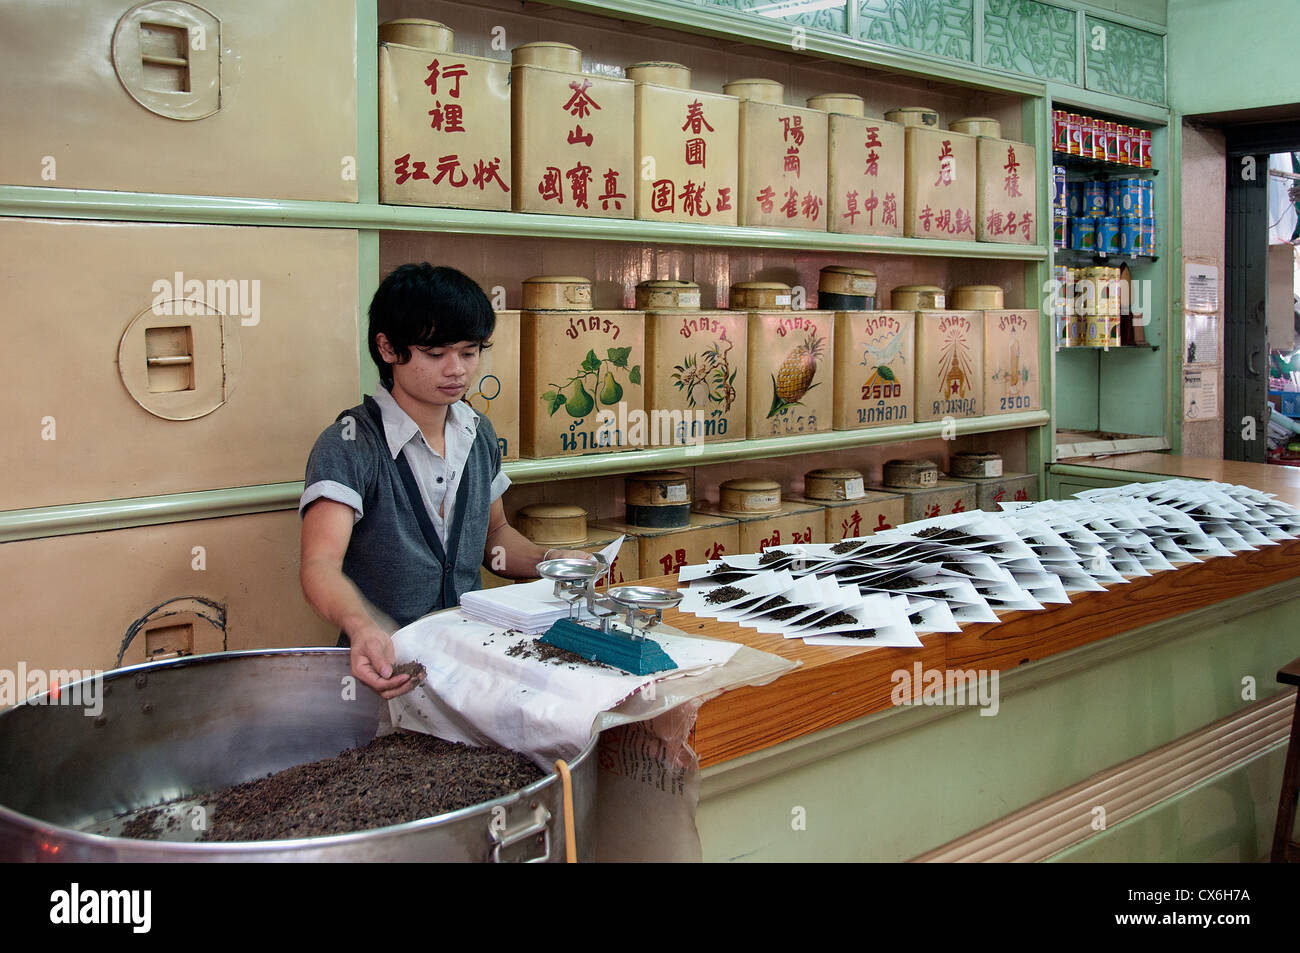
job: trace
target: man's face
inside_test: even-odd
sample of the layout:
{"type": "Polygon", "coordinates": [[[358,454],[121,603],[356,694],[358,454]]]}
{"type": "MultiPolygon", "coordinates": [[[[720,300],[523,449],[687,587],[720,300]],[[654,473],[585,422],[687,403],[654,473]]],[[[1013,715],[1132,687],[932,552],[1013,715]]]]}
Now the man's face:
{"type": "Polygon", "coordinates": [[[470,386],[477,383],[477,374],[481,356],[480,343],[475,341],[465,341],[430,347],[415,346],[410,349],[410,359],[404,363],[396,364],[396,356],[384,335],[379,335],[377,341],[381,354],[392,366],[395,393],[399,390],[422,403],[443,406],[449,406],[462,398],[470,386]]]}

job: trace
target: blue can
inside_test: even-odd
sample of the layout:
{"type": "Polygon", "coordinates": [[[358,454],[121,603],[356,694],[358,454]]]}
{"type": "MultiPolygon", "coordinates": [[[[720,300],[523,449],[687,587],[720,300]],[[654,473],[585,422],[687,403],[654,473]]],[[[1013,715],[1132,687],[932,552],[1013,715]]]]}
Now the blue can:
{"type": "Polygon", "coordinates": [[[1139,211],[1132,213],[1144,218],[1154,218],[1154,183],[1150,178],[1137,181],[1140,202],[1139,211]]]}
{"type": "Polygon", "coordinates": [[[1067,247],[1067,223],[1068,219],[1065,211],[1060,209],[1054,209],[1053,214],[1053,241],[1054,247],[1063,249],[1067,247]]]}
{"type": "Polygon", "coordinates": [[[1121,214],[1122,188],[1123,180],[1111,180],[1106,183],[1107,189],[1106,216],[1117,216],[1121,214]]]}
{"type": "Polygon", "coordinates": [[[1142,181],[1137,179],[1121,180],[1120,199],[1116,215],[1141,216],[1140,207],[1142,188],[1142,181]]]}
{"type": "Polygon", "coordinates": [[[1084,183],[1080,181],[1067,182],[1066,189],[1066,209],[1069,217],[1076,217],[1084,215],[1083,204],[1083,197],[1084,183]]]}
{"type": "Polygon", "coordinates": [[[1098,181],[1091,181],[1084,184],[1083,205],[1082,215],[1097,217],[1104,216],[1106,209],[1106,200],[1107,194],[1106,183],[1098,181]]]}
{"type": "Polygon", "coordinates": [[[1070,248],[1083,251],[1097,251],[1097,218],[1093,217],[1082,216],[1069,218],[1070,238],[1070,248]]]}
{"type": "Polygon", "coordinates": [[[1110,254],[1118,254],[1120,250],[1119,235],[1119,218],[1114,216],[1105,216],[1096,219],[1096,249],[1099,253],[1110,254]]]}
{"type": "Polygon", "coordinates": [[[1150,256],[1156,255],[1156,238],[1155,217],[1142,217],[1141,222],[1142,242],[1144,250],[1142,254],[1150,256]]]}
{"type": "Polygon", "coordinates": [[[1066,170],[1064,166],[1053,166],[1053,181],[1054,185],[1053,198],[1053,208],[1064,211],[1068,209],[1067,198],[1066,170]]]}
{"type": "Polygon", "coordinates": [[[1141,222],[1139,217],[1130,215],[1119,216],[1119,254],[1129,256],[1143,254],[1138,250],[1141,246],[1141,222]]]}

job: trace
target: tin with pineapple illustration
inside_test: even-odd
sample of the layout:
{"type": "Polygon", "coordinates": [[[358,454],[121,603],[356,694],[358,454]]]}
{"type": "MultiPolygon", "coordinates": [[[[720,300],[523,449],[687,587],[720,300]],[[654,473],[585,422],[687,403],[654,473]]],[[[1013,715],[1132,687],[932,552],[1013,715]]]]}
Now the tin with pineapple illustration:
{"type": "Polygon", "coordinates": [[[915,389],[915,312],[898,310],[838,312],[835,317],[835,379],[837,383],[833,416],[834,430],[847,430],[913,422],[915,389]]]}
{"type": "Polygon", "coordinates": [[[692,284],[694,308],[681,307],[671,310],[646,310],[646,407],[648,426],[658,445],[685,445],[746,438],[746,359],[747,315],[743,312],[722,310],[698,311],[699,289],[692,284]]]}
{"type": "Polygon", "coordinates": [[[916,421],[940,420],[946,417],[975,417],[983,413],[983,337],[984,313],[977,311],[919,311],[916,316],[917,340],[916,421]]]}
{"type": "Polygon", "coordinates": [[[827,311],[755,311],[748,316],[747,364],[748,368],[747,431],[750,438],[800,434],[832,430],[833,419],[833,355],[834,313],[827,311]]]}
{"type": "Polygon", "coordinates": [[[520,455],[520,311],[497,311],[495,315],[496,323],[490,346],[481,351],[477,382],[472,382],[465,399],[475,411],[489,418],[496,432],[503,460],[517,460],[520,455]]]}
{"type": "Polygon", "coordinates": [[[1039,372],[1039,328],[1038,311],[1027,310],[990,310],[984,312],[984,413],[999,414],[1035,410],[1041,408],[1039,372]]]}

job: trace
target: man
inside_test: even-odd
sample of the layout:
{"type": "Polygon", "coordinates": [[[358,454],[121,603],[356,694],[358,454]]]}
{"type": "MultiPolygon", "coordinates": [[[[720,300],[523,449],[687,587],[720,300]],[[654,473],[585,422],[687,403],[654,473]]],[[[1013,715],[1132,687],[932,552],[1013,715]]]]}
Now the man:
{"type": "Polygon", "coordinates": [[[502,471],[499,445],[491,423],[462,401],[468,387],[478,381],[477,368],[496,324],[491,305],[479,286],[458,270],[426,264],[403,264],[383,280],[370,303],[369,349],[383,384],[360,405],[343,412],[319,437],[310,455],[300,510],[302,525],[300,581],[305,595],[319,615],[341,628],[340,645],[350,645],[353,675],[387,699],[414,688],[408,675],[393,676],[392,631],[428,613],[455,605],[464,592],[478,588],[480,564],[510,578],[534,577],[538,561],[565,556],[590,557],[579,551],[543,550],[508,525],[501,497],[510,482],[502,471]]]}

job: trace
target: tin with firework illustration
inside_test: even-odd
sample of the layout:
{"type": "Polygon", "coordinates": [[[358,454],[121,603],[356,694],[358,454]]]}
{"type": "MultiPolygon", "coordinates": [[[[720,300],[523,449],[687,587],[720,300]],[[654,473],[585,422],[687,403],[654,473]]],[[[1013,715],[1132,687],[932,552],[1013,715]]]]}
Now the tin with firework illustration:
{"type": "Polygon", "coordinates": [[[1027,310],[992,310],[984,312],[984,412],[989,415],[1036,410],[1041,408],[1039,364],[1039,324],[1037,311],[1027,310]]]}
{"type": "Polygon", "coordinates": [[[503,460],[514,460],[520,458],[520,311],[498,311],[495,315],[496,323],[490,346],[481,352],[477,381],[470,384],[465,399],[475,411],[489,418],[496,432],[503,460]]]}
{"type": "Polygon", "coordinates": [[[984,314],[977,311],[921,311],[916,314],[917,365],[916,388],[916,421],[940,420],[946,417],[975,417],[983,413],[983,336],[984,314]]]}
{"type": "Polygon", "coordinates": [[[749,313],[747,349],[747,433],[750,438],[818,432],[832,430],[833,399],[834,311],[757,311],[749,313]]]}
{"type": "Polygon", "coordinates": [[[834,341],[836,393],[833,420],[834,430],[849,430],[913,422],[915,386],[915,312],[895,311],[836,312],[834,341]]]}
{"type": "Polygon", "coordinates": [[[646,406],[652,421],[657,417],[667,420],[674,445],[744,439],[747,435],[746,407],[747,375],[746,365],[747,315],[740,311],[680,309],[646,311],[646,406]]]}

